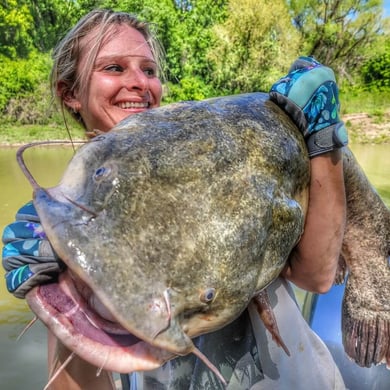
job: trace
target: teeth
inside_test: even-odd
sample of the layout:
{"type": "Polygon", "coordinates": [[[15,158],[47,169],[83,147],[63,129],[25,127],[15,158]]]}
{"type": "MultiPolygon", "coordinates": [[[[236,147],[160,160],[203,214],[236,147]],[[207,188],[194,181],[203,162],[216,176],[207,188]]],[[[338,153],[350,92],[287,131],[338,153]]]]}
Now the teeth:
{"type": "Polygon", "coordinates": [[[128,102],[121,102],[123,103],[119,103],[118,106],[123,109],[135,108],[139,109],[140,108],[146,108],[148,107],[148,103],[144,103],[128,102]]]}

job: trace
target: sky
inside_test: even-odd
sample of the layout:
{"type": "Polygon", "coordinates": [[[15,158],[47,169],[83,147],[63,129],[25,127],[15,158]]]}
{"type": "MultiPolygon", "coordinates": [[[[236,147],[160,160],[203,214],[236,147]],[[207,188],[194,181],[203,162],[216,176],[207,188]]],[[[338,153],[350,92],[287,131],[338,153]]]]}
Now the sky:
{"type": "Polygon", "coordinates": [[[390,17],[390,0],[385,0],[383,1],[384,7],[384,16],[386,16],[390,17]]]}

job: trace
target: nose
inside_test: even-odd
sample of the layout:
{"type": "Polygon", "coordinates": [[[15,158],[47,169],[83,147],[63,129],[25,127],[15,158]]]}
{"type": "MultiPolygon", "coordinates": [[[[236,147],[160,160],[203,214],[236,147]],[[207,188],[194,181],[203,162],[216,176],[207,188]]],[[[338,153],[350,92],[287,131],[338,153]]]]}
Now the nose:
{"type": "Polygon", "coordinates": [[[138,90],[144,92],[146,92],[149,88],[149,80],[147,76],[141,69],[129,69],[124,80],[125,86],[128,90],[138,90]]]}

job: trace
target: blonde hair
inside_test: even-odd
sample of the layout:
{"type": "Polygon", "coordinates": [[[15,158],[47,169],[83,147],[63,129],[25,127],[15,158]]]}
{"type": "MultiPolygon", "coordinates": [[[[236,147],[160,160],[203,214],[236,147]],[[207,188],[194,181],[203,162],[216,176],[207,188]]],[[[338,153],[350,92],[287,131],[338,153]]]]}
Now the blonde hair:
{"type": "Polygon", "coordinates": [[[158,66],[158,74],[160,78],[163,76],[162,67],[163,52],[159,42],[152,32],[149,23],[140,20],[134,15],[128,13],[115,11],[104,9],[99,9],[90,12],[79,20],[79,21],[65,36],[58,44],[55,48],[52,55],[54,61],[50,77],[52,94],[56,97],[60,104],[62,112],[66,110],[70,113],[72,117],[85,126],[79,113],[75,112],[63,103],[66,94],[77,90],[80,94],[85,96],[88,92],[89,81],[96,58],[101,48],[115,33],[118,26],[122,24],[126,24],[140,32],[144,37],[150,48],[153,56],[158,66]],[[97,32],[93,42],[90,46],[85,45],[83,38],[87,36],[93,30],[97,32]],[[77,73],[79,63],[81,59],[81,55],[86,55],[85,66],[80,74],[77,73]],[[59,95],[57,89],[60,82],[64,82],[65,86],[59,95]]]}

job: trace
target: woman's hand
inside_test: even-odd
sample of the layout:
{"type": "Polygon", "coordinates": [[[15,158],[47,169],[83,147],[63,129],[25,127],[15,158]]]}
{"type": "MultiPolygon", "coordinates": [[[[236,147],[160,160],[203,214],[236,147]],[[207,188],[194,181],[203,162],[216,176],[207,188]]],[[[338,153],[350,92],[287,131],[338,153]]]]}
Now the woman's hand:
{"type": "Polygon", "coordinates": [[[338,89],[333,71],[310,57],[301,57],[294,62],[288,74],[275,83],[271,88],[270,93],[270,99],[273,101],[287,113],[301,131],[306,141],[309,156],[312,157],[329,152],[347,145],[348,141],[347,131],[343,123],[339,117],[339,106],[338,89]]]}
{"type": "Polygon", "coordinates": [[[64,266],[60,259],[56,256],[42,228],[37,213],[31,201],[18,210],[16,216],[16,221],[5,227],[2,238],[3,243],[2,260],[3,267],[7,271],[5,276],[8,291],[12,293],[19,298],[24,298],[27,292],[36,286],[45,283],[56,280],[59,273],[63,270],[64,266]]]}

